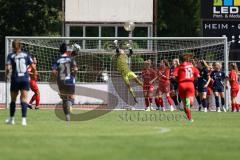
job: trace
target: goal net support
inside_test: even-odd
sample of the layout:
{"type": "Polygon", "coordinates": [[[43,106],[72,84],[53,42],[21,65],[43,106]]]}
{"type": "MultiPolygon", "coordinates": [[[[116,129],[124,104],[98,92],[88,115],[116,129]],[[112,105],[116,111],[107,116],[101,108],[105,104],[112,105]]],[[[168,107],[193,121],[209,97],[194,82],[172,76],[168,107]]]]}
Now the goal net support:
{"type": "MultiPolygon", "coordinates": [[[[115,54],[115,47],[113,41],[118,40],[119,47],[128,52],[127,48],[127,44],[130,43],[133,49],[133,54],[127,61],[129,68],[137,75],[141,78],[141,73],[143,66],[145,60],[151,60],[155,68],[159,67],[160,60],[166,59],[171,63],[172,59],[179,58],[180,53],[189,52],[193,53],[196,59],[203,59],[210,63],[215,62],[219,62],[221,63],[226,74],[228,74],[228,47],[227,38],[223,37],[160,37],[153,38],[139,37],[106,37],[102,38],[98,37],[6,37],[6,57],[12,50],[11,44],[14,39],[20,39],[22,44],[22,49],[28,53],[34,55],[38,60],[37,68],[39,75],[39,81],[38,81],[41,94],[41,105],[48,107],[61,103],[61,100],[58,95],[58,88],[55,83],[51,82],[51,68],[54,61],[60,55],[59,46],[64,42],[70,45],[75,44],[75,43],[81,46],[80,50],[75,56],[79,71],[76,77],[76,92],[75,105],[81,107],[93,108],[97,106],[105,109],[123,109],[130,106],[136,109],[143,109],[144,107],[143,89],[133,82],[130,83],[136,93],[138,102],[137,105],[133,100],[121,76],[113,66],[113,57],[115,54]]],[[[9,90],[10,82],[5,83],[5,99],[0,103],[4,103],[7,105],[10,101],[10,94],[9,90]]],[[[226,106],[229,107],[228,92],[225,92],[226,106]]],[[[33,93],[30,92],[29,99],[33,93]]],[[[196,103],[195,107],[198,107],[196,103]]]]}

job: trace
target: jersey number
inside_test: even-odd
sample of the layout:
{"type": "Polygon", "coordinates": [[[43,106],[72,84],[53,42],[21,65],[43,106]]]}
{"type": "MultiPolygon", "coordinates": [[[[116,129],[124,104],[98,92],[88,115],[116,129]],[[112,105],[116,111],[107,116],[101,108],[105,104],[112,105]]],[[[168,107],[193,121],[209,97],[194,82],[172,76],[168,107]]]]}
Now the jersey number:
{"type": "Polygon", "coordinates": [[[19,76],[23,76],[24,74],[25,72],[26,74],[27,68],[25,59],[21,58],[20,59],[16,59],[15,61],[16,65],[16,69],[19,75],[19,76]]]}
{"type": "Polygon", "coordinates": [[[192,68],[187,68],[185,69],[186,75],[186,79],[189,79],[193,77],[193,73],[192,68]]]}
{"type": "Polygon", "coordinates": [[[64,63],[60,65],[61,70],[60,68],[60,74],[61,80],[64,80],[69,79],[71,74],[70,65],[69,63],[64,63]]]}

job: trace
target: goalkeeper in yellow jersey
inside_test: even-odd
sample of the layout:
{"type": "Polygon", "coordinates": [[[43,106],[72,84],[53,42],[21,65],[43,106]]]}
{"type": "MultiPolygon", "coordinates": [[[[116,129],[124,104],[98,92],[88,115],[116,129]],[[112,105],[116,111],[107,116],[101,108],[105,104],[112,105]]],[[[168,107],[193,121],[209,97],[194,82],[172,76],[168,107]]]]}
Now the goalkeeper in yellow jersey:
{"type": "Polygon", "coordinates": [[[118,45],[118,41],[116,39],[114,42],[116,49],[116,55],[114,55],[113,59],[113,63],[115,66],[117,70],[121,75],[125,83],[128,88],[129,91],[133,97],[135,102],[137,103],[136,96],[134,91],[130,85],[130,80],[134,80],[135,82],[141,86],[143,86],[143,85],[142,81],[138,79],[136,74],[130,70],[127,61],[128,63],[128,57],[130,57],[133,53],[133,51],[129,44],[127,45],[129,48],[129,54],[127,54],[123,51],[125,50],[120,49],[118,45]]]}

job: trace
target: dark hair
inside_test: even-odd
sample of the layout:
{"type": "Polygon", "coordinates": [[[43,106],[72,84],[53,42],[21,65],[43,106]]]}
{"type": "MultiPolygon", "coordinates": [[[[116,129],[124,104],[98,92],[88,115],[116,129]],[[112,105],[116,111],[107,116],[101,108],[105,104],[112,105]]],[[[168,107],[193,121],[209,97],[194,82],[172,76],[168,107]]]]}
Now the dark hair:
{"type": "Polygon", "coordinates": [[[60,53],[63,53],[67,51],[67,44],[66,43],[62,43],[60,46],[59,51],[60,49],[60,53]]]}
{"type": "Polygon", "coordinates": [[[166,67],[167,66],[169,69],[170,67],[170,65],[167,59],[164,59],[163,61],[166,67]]]}

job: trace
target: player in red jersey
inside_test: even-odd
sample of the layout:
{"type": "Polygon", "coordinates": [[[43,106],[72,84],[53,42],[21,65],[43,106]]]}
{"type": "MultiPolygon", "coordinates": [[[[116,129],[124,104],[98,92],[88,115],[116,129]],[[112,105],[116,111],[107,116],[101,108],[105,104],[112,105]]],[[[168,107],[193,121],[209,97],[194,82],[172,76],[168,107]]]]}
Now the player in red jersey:
{"type": "Polygon", "coordinates": [[[174,105],[174,103],[171,97],[170,96],[170,65],[168,61],[166,60],[162,60],[160,64],[160,67],[158,71],[158,76],[153,80],[154,82],[157,78],[159,82],[158,89],[157,89],[155,101],[158,108],[156,109],[159,110],[161,106],[163,111],[165,111],[166,110],[163,102],[162,95],[165,94],[168,102],[170,106],[170,110],[173,111],[174,111],[173,103],[174,105]]]}
{"type": "Polygon", "coordinates": [[[153,83],[150,82],[156,77],[156,73],[154,69],[152,68],[151,67],[151,60],[148,60],[144,62],[144,67],[142,71],[143,86],[143,90],[145,101],[145,109],[146,111],[150,111],[152,109],[151,107],[152,103],[152,99],[154,90],[154,86],[153,83]]]}
{"type": "MultiPolygon", "coordinates": [[[[34,94],[31,99],[29,103],[29,106],[28,106],[31,110],[32,108],[32,104],[35,100],[36,102],[36,104],[35,109],[39,109],[40,99],[40,93],[38,85],[37,86],[38,74],[36,70],[34,71],[36,72],[32,72],[32,67],[29,67],[28,70],[28,72],[30,76],[30,86],[31,90],[35,93],[34,94]]],[[[36,69],[37,61],[36,57],[32,56],[33,61],[33,65],[35,66],[36,69]]]]}
{"type": "Polygon", "coordinates": [[[184,107],[184,110],[186,114],[189,121],[192,122],[193,122],[193,120],[191,116],[191,111],[190,109],[193,104],[194,97],[195,93],[194,81],[198,76],[199,78],[199,72],[196,67],[195,68],[191,62],[190,63],[190,58],[192,58],[192,54],[188,53],[184,53],[180,58],[181,64],[175,69],[174,73],[174,77],[177,79],[179,88],[179,94],[181,99],[182,99],[184,107]]]}
{"type": "Polygon", "coordinates": [[[239,91],[238,76],[238,68],[236,64],[237,63],[231,63],[230,66],[230,71],[228,79],[230,83],[231,89],[231,94],[232,108],[232,112],[234,112],[239,111],[239,110],[237,102],[237,96],[239,91]]]}

